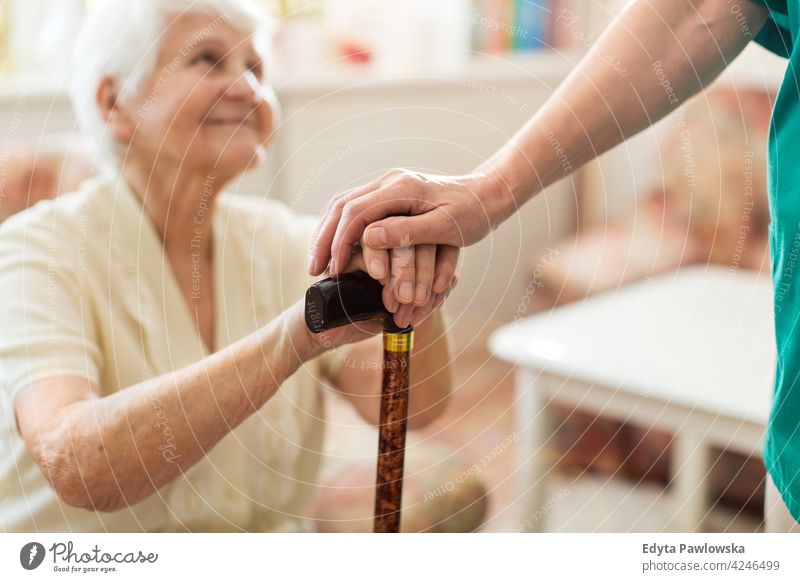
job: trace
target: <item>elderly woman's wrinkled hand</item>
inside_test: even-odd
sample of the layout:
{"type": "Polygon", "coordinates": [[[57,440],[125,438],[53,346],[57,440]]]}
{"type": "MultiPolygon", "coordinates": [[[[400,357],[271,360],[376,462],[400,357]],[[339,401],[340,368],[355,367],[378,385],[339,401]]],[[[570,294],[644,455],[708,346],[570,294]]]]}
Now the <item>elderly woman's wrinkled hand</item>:
{"type": "Polygon", "coordinates": [[[363,270],[384,285],[383,298],[386,308],[394,314],[395,323],[400,326],[417,325],[434,310],[438,309],[458,282],[456,270],[460,250],[456,247],[427,244],[387,250],[372,248],[362,237],[344,271],[363,270]]]}
{"type": "MultiPolygon", "coordinates": [[[[459,281],[455,271],[460,250],[455,247],[438,247],[434,245],[418,245],[414,247],[392,249],[388,251],[372,248],[362,239],[361,243],[354,246],[348,262],[342,272],[364,271],[383,284],[383,302],[387,309],[394,314],[394,321],[399,327],[417,326],[440,307],[459,281]],[[396,298],[396,288],[391,282],[393,278],[402,276],[405,281],[411,280],[424,287],[424,300],[417,304],[414,297],[410,303],[399,303],[396,298]],[[435,274],[445,274],[446,278],[442,291],[438,292],[439,287],[434,284],[435,274]],[[376,261],[390,263],[382,267],[375,265],[376,261]]],[[[307,341],[294,347],[297,353],[302,355],[302,360],[308,360],[328,350],[365,340],[382,332],[382,323],[377,320],[364,321],[331,329],[319,334],[310,333],[305,326],[302,300],[289,309],[291,325],[294,329],[302,329],[307,341]]]]}

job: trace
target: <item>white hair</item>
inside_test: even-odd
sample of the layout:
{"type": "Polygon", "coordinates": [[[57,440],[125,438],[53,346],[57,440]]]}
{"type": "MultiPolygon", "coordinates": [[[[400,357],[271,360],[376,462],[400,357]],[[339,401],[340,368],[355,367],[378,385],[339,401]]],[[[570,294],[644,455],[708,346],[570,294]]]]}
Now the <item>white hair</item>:
{"type": "Polygon", "coordinates": [[[119,89],[118,99],[122,100],[136,94],[141,88],[141,83],[155,71],[160,44],[167,26],[172,18],[182,14],[204,13],[219,15],[219,21],[215,20],[197,34],[201,37],[223,23],[227,23],[253,36],[254,46],[266,62],[272,22],[249,0],[104,0],[87,17],[76,40],[70,76],[70,98],[81,130],[98,144],[103,161],[107,163],[114,161],[114,143],[106,129],[96,101],[96,95],[101,79],[108,76],[115,80],[119,89]]]}

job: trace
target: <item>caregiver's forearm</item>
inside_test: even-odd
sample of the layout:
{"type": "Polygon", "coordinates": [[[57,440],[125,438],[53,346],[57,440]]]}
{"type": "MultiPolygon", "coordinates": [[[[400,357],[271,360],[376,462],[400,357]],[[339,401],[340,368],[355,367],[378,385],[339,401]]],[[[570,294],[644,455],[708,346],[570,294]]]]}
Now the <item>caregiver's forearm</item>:
{"type": "Polygon", "coordinates": [[[106,397],[81,401],[65,407],[57,436],[60,442],[45,445],[53,453],[45,460],[59,495],[69,504],[94,510],[112,511],[140,501],[177,477],[201,459],[225,436],[274,395],[284,380],[294,373],[304,357],[315,355],[306,350],[307,341],[305,331],[295,323],[303,322],[298,303],[265,327],[201,361],[179,370],[129,387],[106,397]]]}
{"type": "MultiPolygon", "coordinates": [[[[496,193],[502,200],[495,223],[502,221],[533,195],[585,163],[665,116],[715,78],[760,30],[766,20],[767,10],[747,0],[732,3],[721,0],[639,0],[634,2],[614,21],[558,89],[514,137],[479,169],[493,178],[496,193]]],[[[581,26],[581,22],[570,24],[569,14],[561,12],[555,26],[581,26]]]]}

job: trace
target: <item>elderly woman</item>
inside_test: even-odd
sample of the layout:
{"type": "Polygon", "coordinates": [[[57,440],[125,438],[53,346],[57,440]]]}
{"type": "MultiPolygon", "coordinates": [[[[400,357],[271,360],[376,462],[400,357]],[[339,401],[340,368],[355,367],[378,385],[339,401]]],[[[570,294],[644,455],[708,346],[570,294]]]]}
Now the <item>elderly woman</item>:
{"type": "MultiPolygon", "coordinates": [[[[282,531],[304,529],[300,515],[315,482],[324,428],[320,381],[325,379],[348,398],[366,420],[377,424],[381,350],[377,323],[340,328],[319,338],[306,331],[301,297],[310,282],[304,272],[315,221],[276,202],[226,194],[226,184],[262,160],[273,125],[272,94],[265,85],[265,29],[258,13],[242,0],[117,0],[102,4],[87,22],[77,45],[73,99],[83,127],[98,138],[114,169],[54,201],[43,202],[5,222],[0,230],[0,372],[2,382],[0,456],[0,531],[282,531]]],[[[408,426],[422,426],[439,415],[449,395],[448,352],[441,318],[433,312],[454,282],[454,260],[436,260],[436,246],[389,252],[359,251],[348,268],[366,268],[385,282],[393,269],[413,270],[422,293],[415,307],[399,309],[388,291],[384,296],[399,325],[418,324],[408,426]],[[446,276],[449,289],[437,295],[431,291],[433,276],[446,276]]]]}

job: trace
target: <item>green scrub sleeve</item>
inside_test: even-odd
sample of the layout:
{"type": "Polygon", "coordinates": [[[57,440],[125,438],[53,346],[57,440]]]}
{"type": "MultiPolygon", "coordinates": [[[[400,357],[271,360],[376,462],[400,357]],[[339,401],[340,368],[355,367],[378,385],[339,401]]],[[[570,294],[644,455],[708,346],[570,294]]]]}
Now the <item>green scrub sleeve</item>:
{"type": "Polygon", "coordinates": [[[790,57],[793,47],[793,41],[790,29],[787,4],[787,0],[747,0],[763,6],[770,10],[770,15],[763,27],[754,38],[755,41],[772,52],[786,58],[790,57]]]}

